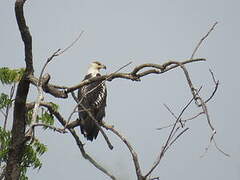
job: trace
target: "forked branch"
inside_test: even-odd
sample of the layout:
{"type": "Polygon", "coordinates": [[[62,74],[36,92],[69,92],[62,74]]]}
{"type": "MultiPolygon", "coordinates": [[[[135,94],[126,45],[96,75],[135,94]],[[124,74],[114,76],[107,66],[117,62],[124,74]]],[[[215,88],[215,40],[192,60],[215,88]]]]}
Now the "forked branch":
{"type": "MultiPolygon", "coordinates": [[[[117,179],[102,166],[96,161],[86,152],[84,148],[84,144],[81,141],[79,137],[73,128],[67,127],[67,128],[70,132],[75,140],[78,147],[80,151],[82,156],[98,169],[108,176],[113,180],[115,180],[117,179]]],[[[62,115],[52,107],[51,103],[42,103],[42,107],[43,106],[47,108],[48,108],[49,112],[54,115],[61,124],[65,127],[67,121],[65,121],[62,115]]]]}

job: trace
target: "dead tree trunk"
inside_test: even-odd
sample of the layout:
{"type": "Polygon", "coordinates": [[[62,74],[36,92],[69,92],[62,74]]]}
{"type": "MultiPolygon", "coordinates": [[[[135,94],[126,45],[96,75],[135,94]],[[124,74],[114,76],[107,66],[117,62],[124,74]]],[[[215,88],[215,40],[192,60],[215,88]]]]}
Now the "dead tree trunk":
{"type": "Polygon", "coordinates": [[[6,167],[5,178],[7,180],[18,180],[20,176],[20,167],[24,151],[25,143],[25,139],[26,117],[26,101],[29,90],[29,84],[28,75],[33,74],[32,53],[32,38],[25,21],[23,10],[23,5],[24,7],[25,0],[16,0],[15,5],[15,12],[18,25],[21,36],[24,43],[25,51],[25,59],[26,67],[25,72],[23,76],[18,85],[15,99],[14,108],[13,125],[11,135],[12,133],[11,143],[9,148],[8,159],[6,167]]]}

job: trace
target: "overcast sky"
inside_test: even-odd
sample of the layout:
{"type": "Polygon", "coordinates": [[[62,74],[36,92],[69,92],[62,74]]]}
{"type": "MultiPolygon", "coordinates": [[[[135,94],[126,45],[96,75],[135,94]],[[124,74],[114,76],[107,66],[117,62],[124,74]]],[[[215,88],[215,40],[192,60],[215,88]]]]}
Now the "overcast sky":
{"type": "MultiPolygon", "coordinates": [[[[210,67],[221,84],[214,98],[208,105],[210,116],[217,132],[216,141],[223,150],[231,155],[230,158],[223,156],[212,145],[205,157],[200,158],[208,144],[211,133],[205,117],[201,117],[187,124],[190,129],[167,153],[160,165],[154,172],[152,176],[159,176],[161,180],[177,179],[196,180],[210,179],[215,180],[240,180],[240,175],[239,108],[239,94],[240,86],[238,81],[239,75],[239,35],[240,29],[239,16],[240,1],[236,0],[140,0],[90,0],[66,1],[62,0],[42,1],[28,0],[25,5],[25,16],[33,38],[33,50],[35,74],[37,77],[45,61],[56,49],[67,47],[83,29],[84,34],[76,45],[64,54],[53,61],[45,70],[52,75],[51,83],[68,86],[78,84],[83,78],[91,61],[97,60],[107,65],[107,73],[113,72],[128,62],[133,61],[131,65],[122,71],[127,72],[137,65],[148,62],[161,64],[169,60],[181,61],[190,57],[197,43],[215,22],[219,22],[216,28],[198,50],[196,57],[206,58],[207,62],[186,65],[196,87],[203,86],[202,95],[206,98],[210,95],[214,87],[209,71],[210,67]]],[[[129,139],[139,156],[143,173],[148,170],[154,161],[163,144],[170,129],[157,131],[156,128],[172,123],[174,119],[164,107],[162,103],[168,104],[177,115],[192,96],[180,68],[161,75],[153,75],[143,78],[141,82],[135,82],[119,79],[107,83],[108,89],[108,96],[105,122],[111,124],[129,139]]],[[[32,180],[54,179],[78,179],[91,180],[95,179],[104,180],[110,179],[82,158],[76,145],[70,134],[61,135],[51,131],[43,131],[39,129],[36,134],[42,142],[48,146],[48,152],[42,157],[43,167],[39,172],[30,170],[28,174],[32,180]]],[[[101,134],[100,133],[96,141],[88,142],[80,135],[82,141],[86,143],[86,150],[107,169],[121,180],[131,180],[136,179],[135,171],[128,151],[121,141],[110,132],[106,132],[114,146],[113,152],[109,150],[101,134]]],[[[14,0],[0,2],[0,44],[1,60],[0,66],[7,66],[13,68],[24,67],[24,55],[23,44],[16,23],[14,11],[14,0]]],[[[45,95],[46,100],[50,100],[61,105],[60,112],[67,118],[75,105],[73,99],[53,99],[50,95],[45,95]]],[[[189,117],[200,110],[193,105],[184,117],[189,117]]],[[[33,101],[36,97],[36,90],[33,86],[28,101],[33,101]]],[[[61,126],[57,122],[55,126],[61,126]]],[[[79,128],[75,128],[79,134],[79,128]]],[[[74,116],[73,121],[78,117],[74,116]]]]}

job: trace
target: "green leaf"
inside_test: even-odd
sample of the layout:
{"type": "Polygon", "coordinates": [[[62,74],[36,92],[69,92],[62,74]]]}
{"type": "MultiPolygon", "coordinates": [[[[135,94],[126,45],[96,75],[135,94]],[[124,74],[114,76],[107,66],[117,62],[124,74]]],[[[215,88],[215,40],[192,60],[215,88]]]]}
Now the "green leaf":
{"type": "MultiPolygon", "coordinates": [[[[23,156],[22,161],[21,159],[21,164],[20,168],[21,168],[20,176],[20,180],[28,180],[28,177],[26,176],[27,170],[28,168],[39,169],[42,167],[42,164],[40,160],[40,156],[44,154],[47,150],[47,147],[38,140],[36,138],[33,142],[33,143],[25,145],[23,156]]],[[[11,137],[11,132],[3,129],[3,128],[0,127],[0,142],[1,146],[0,153],[0,163],[4,163],[6,164],[8,158],[8,154],[11,137]]]]}
{"type": "Polygon", "coordinates": [[[39,141],[35,139],[33,143],[25,146],[25,150],[21,166],[24,167],[31,167],[35,169],[36,168],[40,169],[42,166],[42,164],[39,158],[42,155],[47,151],[47,147],[43,144],[39,142],[39,141]]]}
{"type": "Polygon", "coordinates": [[[26,176],[27,168],[25,167],[21,167],[20,178],[20,180],[28,180],[28,177],[26,176]]]}
{"type": "Polygon", "coordinates": [[[43,111],[42,115],[40,117],[39,115],[39,120],[43,122],[45,124],[49,125],[53,125],[54,123],[54,119],[53,115],[46,111],[43,111]]]}
{"type": "Polygon", "coordinates": [[[2,67],[4,68],[0,68],[0,80],[2,84],[10,84],[14,83],[19,82],[23,75],[25,70],[24,68],[16,69],[10,69],[7,67],[2,67]]]}
{"type": "Polygon", "coordinates": [[[7,106],[12,104],[13,100],[9,99],[9,96],[7,94],[1,93],[0,96],[0,109],[7,107],[7,106]]]}
{"type": "Polygon", "coordinates": [[[0,129],[0,141],[1,145],[0,156],[0,162],[6,162],[7,160],[9,148],[10,143],[11,135],[10,131],[4,130],[1,126],[0,129]]]}
{"type": "Polygon", "coordinates": [[[44,144],[40,143],[36,138],[33,144],[34,148],[35,148],[37,153],[40,155],[44,154],[47,150],[47,148],[44,144]]]}
{"type": "Polygon", "coordinates": [[[50,102],[51,105],[54,111],[57,111],[59,109],[59,105],[52,102],[50,102]]]}

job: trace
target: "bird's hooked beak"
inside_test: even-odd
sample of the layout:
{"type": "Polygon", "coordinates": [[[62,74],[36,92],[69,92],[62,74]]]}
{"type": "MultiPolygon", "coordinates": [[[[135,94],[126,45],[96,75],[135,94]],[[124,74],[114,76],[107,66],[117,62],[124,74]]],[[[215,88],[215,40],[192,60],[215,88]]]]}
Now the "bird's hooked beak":
{"type": "Polygon", "coordinates": [[[106,71],[106,66],[102,64],[100,65],[100,69],[105,69],[106,71]]]}

